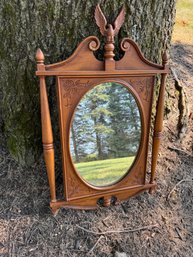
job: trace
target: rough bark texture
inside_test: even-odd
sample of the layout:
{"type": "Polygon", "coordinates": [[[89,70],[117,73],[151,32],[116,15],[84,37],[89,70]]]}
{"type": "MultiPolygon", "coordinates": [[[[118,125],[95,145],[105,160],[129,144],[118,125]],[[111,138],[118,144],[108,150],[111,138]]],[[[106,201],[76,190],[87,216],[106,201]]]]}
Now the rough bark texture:
{"type": "MultiPolygon", "coordinates": [[[[90,35],[95,35],[101,38],[98,28],[94,21],[94,9],[98,1],[90,0],[78,0],[74,1],[70,0],[8,0],[1,0],[0,5],[0,58],[1,62],[0,69],[1,74],[0,79],[0,87],[1,91],[0,96],[2,99],[1,109],[3,125],[1,129],[5,136],[7,145],[11,153],[20,163],[27,164],[32,164],[39,154],[41,150],[40,112],[39,103],[39,89],[38,82],[35,76],[35,53],[38,46],[42,49],[45,55],[47,64],[55,62],[66,58],[71,55],[79,42],[84,38],[90,35]]],[[[126,10],[126,17],[125,22],[119,34],[119,38],[128,36],[135,40],[139,45],[147,58],[153,61],[159,62],[162,50],[169,47],[175,12],[175,0],[126,0],[102,0],[101,6],[109,21],[113,21],[122,5],[125,4],[126,10]]],[[[55,102],[52,86],[54,82],[51,78],[48,82],[48,88],[52,113],[56,113],[55,102]]],[[[100,58],[100,51],[97,56],[100,58]]]]}

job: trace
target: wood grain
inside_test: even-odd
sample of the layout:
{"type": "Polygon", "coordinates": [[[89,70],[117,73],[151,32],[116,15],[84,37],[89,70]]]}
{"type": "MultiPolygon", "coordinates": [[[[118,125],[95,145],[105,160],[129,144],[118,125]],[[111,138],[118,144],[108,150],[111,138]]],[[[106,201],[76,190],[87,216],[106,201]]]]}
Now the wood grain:
{"type": "MultiPolygon", "coordinates": [[[[49,182],[51,198],[51,201],[54,202],[56,201],[55,177],[55,173],[54,150],[53,139],[51,121],[49,107],[47,93],[46,89],[45,76],[40,76],[40,95],[41,115],[42,135],[42,139],[44,156],[47,172],[49,182]]],[[[38,49],[36,55],[37,65],[38,63],[38,69],[42,69],[44,65],[43,62],[44,62],[44,58],[43,54],[40,49],[38,49]]]]}

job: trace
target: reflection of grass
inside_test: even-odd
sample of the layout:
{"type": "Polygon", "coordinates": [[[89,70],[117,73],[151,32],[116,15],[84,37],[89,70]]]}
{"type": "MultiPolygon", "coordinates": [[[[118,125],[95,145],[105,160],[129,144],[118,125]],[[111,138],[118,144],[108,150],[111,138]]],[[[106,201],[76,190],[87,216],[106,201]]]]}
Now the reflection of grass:
{"type": "Polygon", "coordinates": [[[75,164],[75,166],[77,170],[84,179],[85,180],[90,183],[97,186],[102,186],[110,184],[117,181],[118,180],[123,176],[124,176],[127,171],[133,162],[133,161],[135,157],[123,157],[125,158],[120,158],[104,160],[93,161],[89,162],[79,163],[75,164]]]}
{"type": "Polygon", "coordinates": [[[178,3],[177,4],[176,19],[173,34],[173,41],[176,42],[178,41],[182,43],[188,44],[192,44],[193,42],[193,0],[180,0],[176,2],[178,3]]]}

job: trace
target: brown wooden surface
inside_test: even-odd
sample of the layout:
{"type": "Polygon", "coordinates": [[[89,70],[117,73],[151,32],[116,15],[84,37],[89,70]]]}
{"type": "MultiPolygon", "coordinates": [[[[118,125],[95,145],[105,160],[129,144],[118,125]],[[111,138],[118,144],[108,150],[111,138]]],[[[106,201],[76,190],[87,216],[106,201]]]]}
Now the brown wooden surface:
{"type": "Polygon", "coordinates": [[[107,22],[98,4],[95,13],[96,22],[99,27],[102,34],[106,37],[106,41],[104,49],[104,61],[100,61],[96,59],[93,53],[99,48],[100,44],[98,38],[91,36],[83,40],[77,48],[72,56],[66,60],[58,63],[48,65],[44,65],[44,57],[39,49],[36,56],[38,69],[36,75],[40,77],[40,85],[42,128],[42,139],[44,147],[44,154],[50,187],[51,195],[51,208],[55,211],[61,207],[68,207],[86,209],[98,208],[98,200],[102,199],[103,206],[108,206],[112,204],[113,199],[115,199],[113,204],[117,203],[143,191],[155,188],[154,180],[162,127],[164,100],[164,88],[166,76],[168,72],[166,56],[164,55],[162,66],[146,60],[135,42],[130,39],[126,38],[122,40],[120,47],[124,54],[121,60],[117,61],[114,60],[114,37],[118,32],[124,20],[125,11],[122,9],[113,26],[107,22]],[[101,187],[96,187],[89,184],[81,178],[76,170],[71,157],[70,150],[70,128],[73,120],[73,116],[77,106],[82,97],[91,89],[97,85],[106,82],[117,82],[126,87],[135,99],[139,108],[140,112],[142,128],[140,146],[137,155],[133,164],[124,177],[119,181],[111,186],[101,187]],[[45,82],[45,76],[56,76],[58,97],[58,106],[60,121],[60,126],[63,166],[64,188],[64,200],[56,200],[55,187],[54,160],[54,155],[52,131],[45,82]],[[153,145],[152,160],[151,179],[149,184],[146,184],[146,167],[152,106],[154,87],[154,77],[158,74],[162,74],[161,84],[157,108],[155,123],[153,145]]]}
{"type": "MultiPolygon", "coordinates": [[[[154,126],[153,144],[152,147],[152,157],[151,174],[150,183],[153,183],[155,178],[156,165],[157,163],[159,149],[162,135],[162,131],[164,114],[164,96],[166,80],[167,74],[162,74],[161,78],[161,82],[160,87],[158,99],[156,110],[156,114],[154,126]]],[[[164,68],[167,66],[168,58],[165,51],[165,53],[163,55],[162,60],[164,68]]],[[[150,193],[152,193],[152,189],[150,189],[150,193]]]]}
{"type": "MultiPolygon", "coordinates": [[[[44,155],[49,183],[50,188],[51,200],[52,202],[56,201],[55,177],[55,170],[54,165],[55,167],[54,156],[54,152],[53,139],[51,122],[50,115],[48,100],[47,93],[46,89],[45,76],[40,76],[40,94],[41,114],[42,134],[42,139],[44,155]]],[[[36,59],[38,64],[38,69],[42,69],[44,65],[43,62],[44,62],[44,58],[43,54],[39,48],[36,55],[36,59]]]]}
{"type": "Polygon", "coordinates": [[[63,169],[65,173],[64,175],[66,178],[65,183],[65,190],[67,187],[66,198],[68,200],[78,198],[86,195],[90,195],[101,191],[105,191],[117,188],[128,186],[137,185],[145,183],[145,176],[144,167],[146,166],[147,146],[148,135],[147,131],[149,131],[149,122],[151,110],[153,90],[153,77],[148,77],[141,78],[135,77],[125,77],[121,79],[112,80],[127,87],[136,99],[141,114],[142,126],[140,149],[132,170],[128,173],[124,179],[112,186],[105,187],[94,187],[83,181],[76,171],[71,158],[69,143],[69,139],[70,129],[75,109],[81,99],[85,93],[96,85],[108,81],[112,81],[111,77],[90,79],[86,78],[80,79],[66,78],[62,76],[58,78],[58,79],[57,87],[58,86],[61,126],[62,131],[61,138],[63,145],[64,165],[63,169]]]}

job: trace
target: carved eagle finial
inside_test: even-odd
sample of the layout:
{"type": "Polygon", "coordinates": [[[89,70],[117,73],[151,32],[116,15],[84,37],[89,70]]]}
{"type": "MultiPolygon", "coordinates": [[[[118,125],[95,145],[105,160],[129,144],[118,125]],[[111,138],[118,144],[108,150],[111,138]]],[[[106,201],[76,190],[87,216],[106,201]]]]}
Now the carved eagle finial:
{"type": "Polygon", "coordinates": [[[101,34],[104,36],[105,36],[106,31],[107,21],[101,9],[99,4],[97,4],[95,11],[95,17],[96,23],[100,29],[101,34]]]}
{"type": "Polygon", "coordinates": [[[95,17],[96,23],[100,29],[100,31],[103,36],[107,36],[109,34],[108,31],[110,27],[111,31],[111,35],[113,36],[117,35],[124,21],[125,17],[125,10],[123,6],[113,25],[113,31],[112,29],[112,25],[108,24],[107,25],[107,21],[101,9],[99,4],[97,4],[95,11],[95,17]]]}
{"type": "Polygon", "coordinates": [[[114,35],[117,35],[120,29],[124,22],[125,18],[125,10],[124,5],[121,10],[114,23],[114,35]]]}

